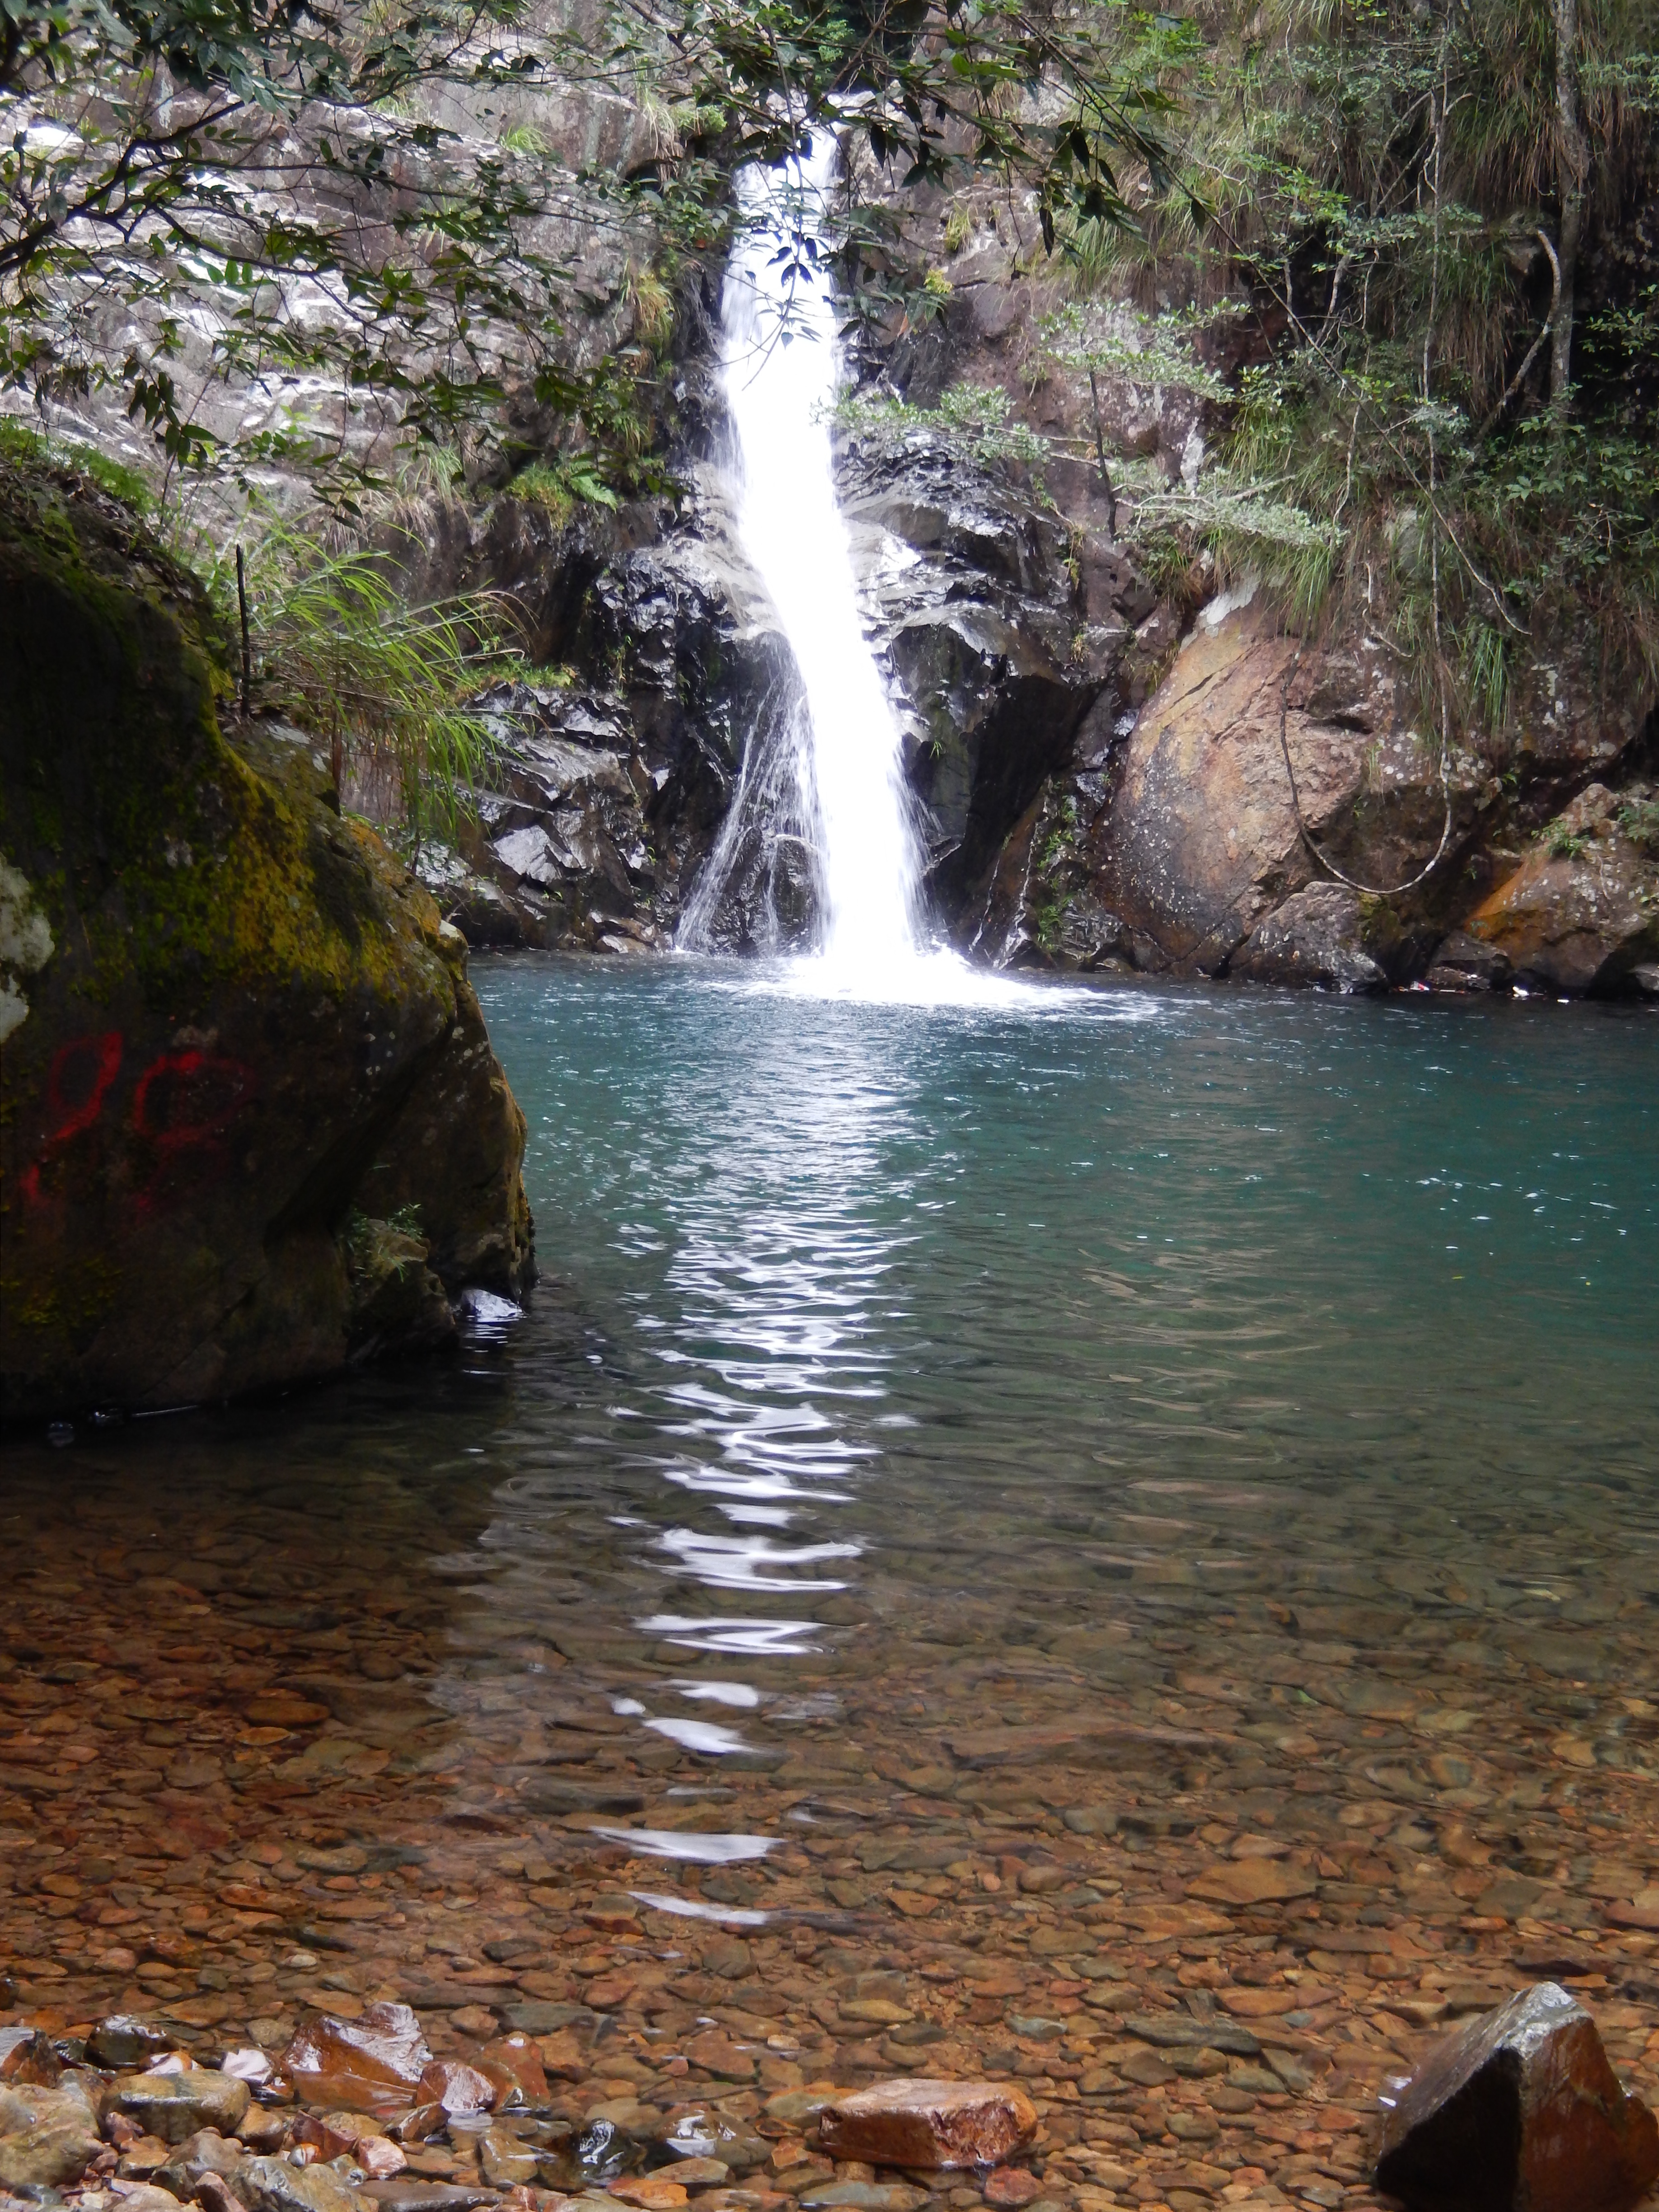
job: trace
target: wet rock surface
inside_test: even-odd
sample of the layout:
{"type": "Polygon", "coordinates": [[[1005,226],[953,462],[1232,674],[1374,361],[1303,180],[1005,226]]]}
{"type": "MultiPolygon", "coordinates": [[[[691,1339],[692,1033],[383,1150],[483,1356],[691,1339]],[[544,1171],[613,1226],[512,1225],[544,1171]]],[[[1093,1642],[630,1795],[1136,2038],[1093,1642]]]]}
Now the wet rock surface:
{"type": "Polygon", "coordinates": [[[1332,883],[1321,883],[1292,895],[1261,923],[1231,959],[1228,973],[1241,980],[1291,985],[1311,985],[1342,992],[1370,991],[1386,988],[1389,978],[1382,966],[1363,948],[1360,900],[1351,889],[1332,883]]]}
{"type": "Polygon", "coordinates": [[[1376,2173],[1379,2186],[1419,2212],[1628,2212],[1659,2177],[1659,2125],[1646,2106],[1625,2093],[1608,2062],[1589,2014],[1565,1990],[1547,1982],[1524,1991],[1445,2039],[1389,2104],[1376,2173]]]}
{"type": "MultiPolygon", "coordinates": [[[[477,520],[456,507],[434,512],[425,525],[429,558],[411,552],[410,589],[441,591],[478,583],[511,592],[524,612],[534,657],[568,673],[565,684],[504,685],[482,702],[502,762],[493,787],[477,794],[479,822],[456,852],[434,851],[425,862],[426,879],[445,912],[476,945],[522,945],[626,955],[668,945],[743,790],[744,771],[795,700],[796,683],[769,605],[738,548],[719,471],[691,464],[683,503],[640,501],[618,514],[557,521],[544,508],[506,497],[477,520]]],[[[710,940],[730,949],[754,949],[770,928],[777,859],[758,831],[732,866],[727,894],[709,915],[710,940]]],[[[811,911],[783,896],[786,926],[805,931],[811,911]]]]}
{"type": "Polygon", "coordinates": [[[519,1175],[525,1133],[465,975],[464,944],[411,876],[363,825],[344,820],[301,733],[262,723],[228,744],[217,720],[214,617],[191,580],[134,538],[131,518],[77,478],[8,478],[0,498],[0,752],[8,946],[15,942],[0,1116],[7,1200],[0,1358],[8,1413],[179,1404],[317,1377],[373,1351],[453,1339],[449,1299],[472,1285],[516,1295],[531,1274],[529,1219],[519,1175]]]}
{"type": "Polygon", "coordinates": [[[1000,2166],[1036,2132],[1037,2115],[1029,2099],[1016,2088],[998,2088],[982,2082],[921,2080],[881,2082],[830,2106],[819,2115],[818,2140],[831,2155],[903,2167],[948,2169],[1000,2166]]]}
{"type": "Polygon", "coordinates": [[[1079,726],[1102,694],[1130,630],[1123,605],[1113,600],[1091,623],[1087,593],[1066,568],[1068,549],[1061,523],[1005,474],[971,463],[924,430],[890,447],[854,441],[842,456],[837,484],[858,573],[875,617],[873,637],[905,725],[905,771],[921,807],[931,896],[937,912],[964,943],[981,936],[991,877],[1011,828],[1026,813],[1049,774],[1071,758],[1079,726]]]}

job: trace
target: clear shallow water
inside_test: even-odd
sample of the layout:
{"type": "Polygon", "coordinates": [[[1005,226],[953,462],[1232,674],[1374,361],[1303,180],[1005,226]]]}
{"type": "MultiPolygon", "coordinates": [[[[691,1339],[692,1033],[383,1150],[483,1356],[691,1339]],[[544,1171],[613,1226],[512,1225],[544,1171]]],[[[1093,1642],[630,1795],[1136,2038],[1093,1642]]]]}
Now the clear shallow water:
{"type": "Polygon", "coordinates": [[[1351,1941],[1297,2014],[1297,2037],[1362,2104],[1442,2002],[1441,1964],[1498,1978],[1567,1943],[1611,1994],[1654,1948],[1638,1901],[1659,1882],[1659,1023],[1585,1009],[1037,987],[1006,1005],[879,1008],[799,994],[787,969],[520,958],[477,964],[475,980],[531,1129],[526,1171],[546,1280],[525,1321],[442,1370],[376,1375],[290,1406],[155,1422],[7,1455],[0,1513],[16,1573],[0,1662],[0,1941],[27,2002],[76,2010],[140,1996],[238,2023],[380,1991],[438,2006],[550,1996],[603,1959],[666,1957],[751,1929],[768,1988],[784,1959],[933,1975],[932,2042],[818,2045],[823,2011],[782,2017],[762,2082],[903,2065],[1018,2067],[1069,2096],[1097,2056],[948,1998],[953,1960],[995,1954],[1032,1977],[1025,2009],[1079,2007],[1049,1961],[1103,1947],[1152,1992],[1181,1956],[1283,1964],[1358,1917],[1407,1945],[1418,2013],[1391,2012],[1351,1941]],[[149,1914],[214,1898],[232,1869],[243,1919],[196,1935],[204,1960],[138,1985],[118,1926],[40,1914],[32,1850],[94,1887],[136,1866],[149,1914]],[[424,1871],[320,1948],[328,1897],[257,1887],[295,1837],[393,1844],[424,1871]],[[1308,1876],[1274,1922],[1201,1888],[1240,1836],[1267,1834],[1308,1876]],[[1017,1885],[1031,1851],[1065,1861],[1073,1888],[1017,1885]],[[909,1854],[886,1873],[871,1837],[909,1854]]]}

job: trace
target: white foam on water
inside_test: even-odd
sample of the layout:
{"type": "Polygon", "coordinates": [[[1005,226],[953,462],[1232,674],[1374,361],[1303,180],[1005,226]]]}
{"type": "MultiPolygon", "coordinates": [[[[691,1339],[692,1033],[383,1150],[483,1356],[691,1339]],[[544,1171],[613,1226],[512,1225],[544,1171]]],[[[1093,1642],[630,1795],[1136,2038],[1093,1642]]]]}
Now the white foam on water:
{"type": "Polygon", "coordinates": [[[778,1838],[750,1834],[651,1830],[594,1824],[590,1832],[605,1839],[626,1847],[635,1856],[653,1856],[700,1864],[724,1865],[763,1858],[777,1845],[778,1838]]]}

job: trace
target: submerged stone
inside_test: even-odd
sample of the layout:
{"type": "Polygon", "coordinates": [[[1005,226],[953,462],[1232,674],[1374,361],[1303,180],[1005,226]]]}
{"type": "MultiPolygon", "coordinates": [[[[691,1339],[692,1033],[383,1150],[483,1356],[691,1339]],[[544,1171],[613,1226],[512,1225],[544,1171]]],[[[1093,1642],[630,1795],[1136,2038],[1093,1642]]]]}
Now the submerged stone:
{"type": "Polygon", "coordinates": [[[1038,2122],[1036,2109],[1022,2090],[1006,2084],[899,2079],[877,2083],[826,2108],[820,2116],[819,2130],[823,2147],[837,2160],[863,2160],[875,2165],[920,2169],[952,2169],[1000,2163],[1032,2137],[1038,2122]]]}
{"type": "Polygon", "coordinates": [[[1417,2212],[1628,2212],[1659,2175],[1659,2129],[1651,2112],[1618,2083],[1589,2014],[1560,1986],[1545,1982],[1525,1990],[1441,2042],[1407,2083],[1384,2120],[1376,2172],[1376,2185],[1417,2212]]]}
{"type": "Polygon", "coordinates": [[[190,2068],[176,2073],[143,2075],[118,2081],[104,2098],[104,2114],[118,2113],[141,2127],[144,2132],[168,2143],[179,2144],[204,2129],[225,2134],[234,2133],[247,2111],[251,2094],[246,2081],[210,2069],[190,2068]]]}
{"type": "Polygon", "coordinates": [[[352,2212],[356,2194],[328,2164],[318,2164],[296,2167],[280,2157],[263,2156],[245,2160],[230,2179],[230,2190],[248,2212],[352,2212]]]}
{"type": "Polygon", "coordinates": [[[365,2111],[384,2118],[400,2114],[416,2101],[416,2088],[431,2058],[415,2012],[402,2004],[383,2002],[368,2005],[356,2020],[349,2021],[326,2014],[311,2022],[294,2037],[281,2057],[280,2067],[303,2100],[316,2106],[365,2111]]]}

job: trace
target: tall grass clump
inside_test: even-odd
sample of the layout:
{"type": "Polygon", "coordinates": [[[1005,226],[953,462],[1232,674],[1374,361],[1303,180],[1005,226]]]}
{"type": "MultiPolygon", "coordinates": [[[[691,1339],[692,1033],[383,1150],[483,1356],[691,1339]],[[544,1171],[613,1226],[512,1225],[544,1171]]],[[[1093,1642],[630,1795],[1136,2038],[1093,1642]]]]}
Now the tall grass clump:
{"type": "MultiPolygon", "coordinates": [[[[359,547],[334,550],[282,527],[267,533],[248,564],[247,589],[252,663],[252,704],[289,717],[327,744],[337,787],[357,797],[392,830],[412,858],[434,837],[451,842],[475,809],[476,793],[496,779],[499,751],[483,713],[471,702],[492,680],[519,667],[508,602],[500,593],[477,591],[422,606],[407,603],[382,555],[359,547]]],[[[234,593],[228,574],[213,578],[222,599],[234,593]]]]}

